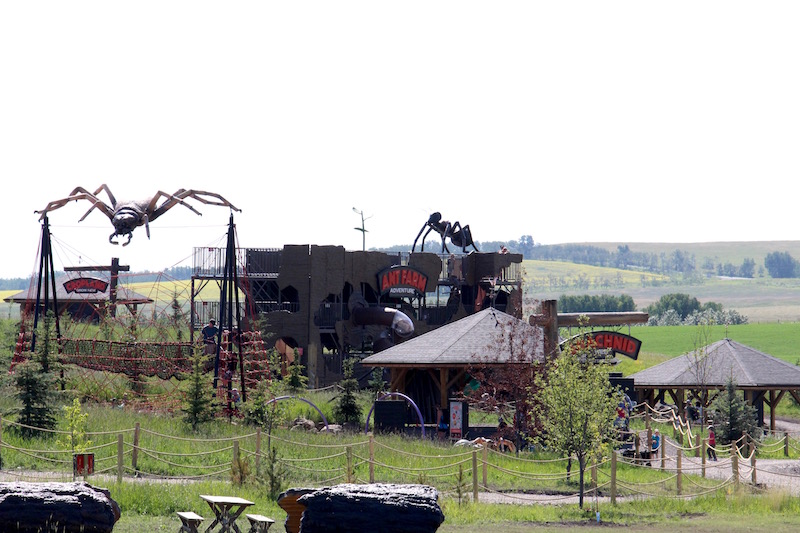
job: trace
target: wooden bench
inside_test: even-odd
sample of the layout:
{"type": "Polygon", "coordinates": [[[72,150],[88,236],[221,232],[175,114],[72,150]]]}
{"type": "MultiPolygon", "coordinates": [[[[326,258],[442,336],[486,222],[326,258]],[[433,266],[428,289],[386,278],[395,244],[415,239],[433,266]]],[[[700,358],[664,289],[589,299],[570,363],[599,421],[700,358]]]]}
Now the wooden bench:
{"type": "Polygon", "coordinates": [[[262,515],[254,514],[245,514],[251,525],[250,533],[266,533],[275,521],[268,517],[262,515]]]}
{"type": "Polygon", "coordinates": [[[198,527],[204,519],[203,517],[193,512],[189,511],[190,512],[177,512],[177,514],[181,520],[182,524],[180,531],[182,533],[198,533],[198,527]]]}

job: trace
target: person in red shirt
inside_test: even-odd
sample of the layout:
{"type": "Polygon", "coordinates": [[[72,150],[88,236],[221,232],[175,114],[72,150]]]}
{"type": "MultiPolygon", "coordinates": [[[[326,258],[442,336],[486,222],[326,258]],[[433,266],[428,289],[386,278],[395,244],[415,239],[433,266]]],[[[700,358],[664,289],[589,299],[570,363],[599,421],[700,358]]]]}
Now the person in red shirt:
{"type": "Polygon", "coordinates": [[[717,461],[717,457],[715,449],[716,443],[715,434],[713,426],[709,426],[708,429],[709,432],[708,441],[707,453],[709,460],[717,461]]]}

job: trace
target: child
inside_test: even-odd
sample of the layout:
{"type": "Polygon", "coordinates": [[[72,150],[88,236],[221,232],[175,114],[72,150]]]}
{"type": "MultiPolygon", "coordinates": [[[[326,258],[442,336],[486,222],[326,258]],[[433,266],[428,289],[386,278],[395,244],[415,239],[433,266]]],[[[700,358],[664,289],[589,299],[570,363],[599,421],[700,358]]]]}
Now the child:
{"type": "Polygon", "coordinates": [[[708,426],[709,435],[708,438],[708,442],[707,453],[709,460],[717,461],[717,457],[715,449],[714,449],[716,445],[715,434],[713,426],[708,426]]]}
{"type": "Polygon", "coordinates": [[[659,453],[660,445],[660,434],[657,428],[652,435],[652,443],[651,447],[652,451],[652,457],[657,458],[659,453]]]}

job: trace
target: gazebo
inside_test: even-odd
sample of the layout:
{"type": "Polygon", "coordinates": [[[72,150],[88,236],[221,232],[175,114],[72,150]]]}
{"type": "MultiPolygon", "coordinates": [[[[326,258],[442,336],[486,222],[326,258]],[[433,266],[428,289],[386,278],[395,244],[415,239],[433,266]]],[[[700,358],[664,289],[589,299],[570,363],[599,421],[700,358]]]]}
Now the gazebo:
{"type": "Polygon", "coordinates": [[[747,402],[757,408],[759,425],[763,425],[764,403],[770,408],[770,429],[775,430],[776,407],[787,392],[800,403],[800,368],[787,362],[727,338],[711,344],[699,350],[685,354],[631,375],[639,401],[653,405],[659,401],[665,402],[665,394],[669,396],[682,413],[686,402],[694,400],[706,405],[732,380],[738,390],[742,391],[747,402]]]}
{"type": "Polygon", "coordinates": [[[541,326],[533,325],[493,308],[489,308],[433,330],[370,356],[361,361],[362,366],[390,368],[390,390],[414,396],[424,406],[423,411],[435,411],[436,406],[447,406],[450,391],[462,391],[466,384],[469,368],[474,365],[504,365],[510,363],[527,363],[544,359],[544,332],[541,326]]]}

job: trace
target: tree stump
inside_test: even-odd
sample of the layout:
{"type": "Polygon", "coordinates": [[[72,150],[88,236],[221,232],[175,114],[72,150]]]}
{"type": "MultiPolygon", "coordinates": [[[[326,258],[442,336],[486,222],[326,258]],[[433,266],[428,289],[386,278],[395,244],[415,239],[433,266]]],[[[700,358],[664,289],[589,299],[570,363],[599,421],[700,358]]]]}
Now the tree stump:
{"type": "Polygon", "coordinates": [[[279,496],[278,504],[287,512],[286,526],[287,533],[360,533],[366,531],[373,533],[406,533],[410,531],[421,533],[434,533],[445,519],[437,501],[439,492],[434,488],[424,485],[376,484],[342,484],[336,486],[313,489],[290,489],[279,496]]]}
{"type": "Polygon", "coordinates": [[[14,482],[0,484],[0,531],[7,533],[35,533],[44,531],[62,533],[111,533],[116,522],[120,516],[119,505],[111,498],[108,490],[94,487],[84,482],[61,483],[57,482],[14,482]]]}

